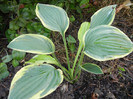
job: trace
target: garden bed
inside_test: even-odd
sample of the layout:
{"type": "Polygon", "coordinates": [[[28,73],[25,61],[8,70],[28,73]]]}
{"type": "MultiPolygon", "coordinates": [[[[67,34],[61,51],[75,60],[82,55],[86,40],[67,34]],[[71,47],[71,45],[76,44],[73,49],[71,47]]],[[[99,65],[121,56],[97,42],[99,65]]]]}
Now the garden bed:
{"type": "MultiPolygon", "coordinates": [[[[131,53],[131,54],[123,58],[109,61],[101,62],[99,62],[87,57],[84,58],[84,62],[88,62],[97,64],[97,65],[101,66],[102,69],[104,73],[103,75],[96,75],[88,73],[84,71],[81,74],[81,76],[77,83],[71,84],[66,81],[65,81],[58,87],[56,91],[44,98],[42,99],[132,99],[133,97],[133,53],[131,53]]],[[[117,27],[121,30],[133,41],[133,8],[128,10],[123,10],[117,14],[115,20],[112,25],[117,27]]],[[[0,99],[7,99],[8,94],[11,81],[17,71],[23,67],[23,62],[22,62],[15,68],[13,67],[11,63],[8,63],[9,76],[1,81],[0,82],[0,99]]],[[[93,14],[84,12],[84,15],[82,20],[80,20],[78,15],[75,14],[75,19],[77,19],[77,20],[70,24],[70,28],[68,30],[66,34],[68,36],[69,34],[77,38],[77,34],[80,24],[85,21],[90,21],[89,17],[93,14]]],[[[8,43],[6,38],[3,35],[1,39],[0,37],[0,50],[7,50],[11,54],[11,50],[6,47],[8,43]]],[[[57,37],[52,36],[54,42],[57,46],[56,49],[64,50],[63,46],[62,45],[58,46],[59,44],[57,43],[62,43],[62,40],[60,35],[56,36],[57,37]]],[[[65,53],[56,53],[57,57],[62,63],[67,64],[65,63],[64,62],[65,58],[65,53]]],[[[27,54],[24,60],[29,60],[33,55],[31,54],[27,54]]],[[[1,58],[6,55],[5,51],[1,51],[1,53],[0,58],[1,58]]],[[[75,45],[78,46],[78,43],[75,45]]]]}

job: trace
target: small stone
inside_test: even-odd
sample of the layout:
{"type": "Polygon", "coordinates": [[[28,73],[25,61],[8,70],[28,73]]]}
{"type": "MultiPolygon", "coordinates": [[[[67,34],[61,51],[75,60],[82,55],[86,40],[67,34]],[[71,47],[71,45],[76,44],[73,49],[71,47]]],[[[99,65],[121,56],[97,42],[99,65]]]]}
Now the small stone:
{"type": "Polygon", "coordinates": [[[68,91],[68,84],[63,84],[60,89],[62,93],[64,93],[68,91]]]}
{"type": "Polygon", "coordinates": [[[108,99],[112,98],[110,99],[116,99],[116,98],[113,93],[110,92],[106,94],[108,95],[106,96],[107,98],[108,99]]]}
{"type": "Polygon", "coordinates": [[[103,92],[97,88],[96,87],[94,93],[96,93],[100,96],[103,95],[103,92]]]}

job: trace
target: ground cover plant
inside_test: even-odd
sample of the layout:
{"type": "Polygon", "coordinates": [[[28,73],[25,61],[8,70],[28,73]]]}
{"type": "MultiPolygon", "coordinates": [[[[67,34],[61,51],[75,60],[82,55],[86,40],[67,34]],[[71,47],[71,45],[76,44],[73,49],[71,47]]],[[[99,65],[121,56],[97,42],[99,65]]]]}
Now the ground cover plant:
{"type": "Polygon", "coordinates": [[[27,34],[29,33],[36,34],[34,33],[39,34],[46,36],[50,38],[50,33],[51,31],[43,27],[41,23],[40,23],[38,19],[36,19],[35,10],[34,12],[37,3],[38,1],[33,0],[35,1],[30,0],[28,1],[22,0],[16,1],[18,0],[2,0],[1,2],[0,0],[1,5],[0,3],[0,11],[7,16],[8,16],[7,19],[9,22],[9,26],[8,30],[6,24],[2,24],[4,23],[2,17],[0,17],[0,27],[1,25],[0,31],[4,33],[3,29],[4,30],[6,29],[5,35],[8,40],[8,42],[9,42],[15,38],[16,37],[22,34],[27,34]]]}
{"type": "Polygon", "coordinates": [[[10,55],[7,53],[8,54],[3,57],[2,58],[2,62],[5,63],[10,63],[8,62],[12,61],[12,65],[15,67],[16,67],[20,64],[18,63],[23,60],[25,56],[26,53],[24,52],[17,51],[13,50],[11,55],[10,55]]]}
{"type": "Polygon", "coordinates": [[[38,4],[36,7],[36,13],[38,17],[41,21],[44,26],[49,29],[60,33],[63,39],[64,45],[66,50],[66,54],[68,66],[68,68],[63,67],[56,57],[54,53],[55,51],[55,47],[52,41],[46,37],[41,35],[35,34],[28,34],[22,35],[14,39],[8,46],[9,48],[20,51],[38,54],[31,59],[25,64],[31,64],[29,65],[24,67],[19,71],[17,73],[12,81],[9,95],[8,99],[14,99],[21,98],[19,99],[27,98],[38,99],[46,96],[52,92],[62,83],[64,77],[67,81],[73,83],[79,78],[81,70],[82,69],[88,72],[90,72],[96,74],[103,74],[102,70],[101,69],[98,65],[90,63],[82,64],[83,59],[84,55],[86,55],[96,60],[100,61],[104,61],[123,57],[127,55],[133,51],[133,44],[129,38],[120,30],[116,27],[110,26],[114,19],[115,15],[115,11],[116,5],[111,5],[103,8],[97,11],[91,18],[91,22],[86,22],[82,23],[78,33],[79,44],[79,48],[77,52],[77,54],[73,63],[70,62],[68,53],[67,44],[65,36],[65,32],[66,32],[69,26],[69,19],[65,11],[61,8],[51,5],[42,4],[38,4]],[[56,68],[48,64],[53,64],[59,67],[61,69],[56,69],[56,68]],[[52,56],[51,56],[47,54],[52,54],[52,56]]]}
{"type": "MultiPolygon", "coordinates": [[[[46,36],[50,38],[50,33],[51,31],[43,27],[41,23],[36,19],[35,10],[34,12],[37,3],[40,2],[44,3],[53,4],[59,6],[63,8],[64,7],[67,11],[68,12],[73,11],[77,11],[80,15],[82,18],[82,9],[84,9],[88,7],[89,5],[89,1],[87,0],[44,0],[31,0],[27,1],[23,0],[16,1],[18,0],[1,0],[0,3],[0,10],[4,15],[8,16],[9,19],[6,20],[9,21],[9,26],[8,30],[6,24],[4,24],[2,15],[1,17],[0,15],[0,31],[4,33],[4,30],[6,30],[6,38],[8,39],[8,43],[16,37],[22,34],[35,33],[40,34],[46,36]]],[[[71,14],[70,20],[73,22],[75,19],[76,18],[72,15],[71,14]]],[[[7,23],[6,21],[5,23],[7,23]]]]}
{"type": "Polygon", "coordinates": [[[2,58],[2,62],[0,64],[0,81],[8,76],[9,74],[7,67],[7,63],[12,62],[13,67],[17,67],[19,64],[19,62],[23,60],[25,56],[26,53],[24,52],[17,51],[13,50],[11,55],[10,55],[7,53],[8,54],[3,57],[2,58]]]}

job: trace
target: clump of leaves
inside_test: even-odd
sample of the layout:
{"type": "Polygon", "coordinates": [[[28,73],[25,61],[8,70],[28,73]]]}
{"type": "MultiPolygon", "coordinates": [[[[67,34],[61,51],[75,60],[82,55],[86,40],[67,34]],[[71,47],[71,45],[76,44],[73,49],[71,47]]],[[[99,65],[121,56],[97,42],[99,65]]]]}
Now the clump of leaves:
{"type": "MultiPolygon", "coordinates": [[[[89,0],[60,0],[62,1],[54,0],[50,0],[41,1],[43,0],[34,1],[30,0],[28,1],[24,0],[20,0],[19,3],[15,0],[10,1],[8,0],[2,0],[0,6],[0,10],[4,13],[10,13],[10,16],[11,20],[9,24],[9,29],[7,29],[5,35],[6,33],[6,38],[7,38],[9,42],[15,38],[22,34],[26,34],[30,33],[37,34],[41,34],[50,38],[50,35],[51,31],[43,27],[41,23],[36,19],[35,12],[35,7],[36,3],[41,2],[45,3],[54,4],[61,7],[65,7],[68,12],[71,12],[69,11],[73,10],[77,11],[80,15],[82,18],[82,9],[88,8],[89,4],[89,0]]],[[[70,20],[72,22],[76,21],[74,15],[71,15],[70,20]]],[[[0,26],[5,26],[0,23],[0,26]]],[[[4,30],[3,32],[5,32],[4,30]]]]}
{"type": "Polygon", "coordinates": [[[4,79],[4,78],[8,77],[9,73],[8,68],[7,70],[7,65],[6,64],[10,62],[12,63],[13,67],[17,67],[18,66],[20,61],[24,59],[26,53],[24,52],[17,51],[13,50],[11,55],[8,55],[8,52],[6,56],[2,57],[1,61],[2,59],[2,63],[0,63],[0,80],[4,79]]]}
{"type": "MultiPolygon", "coordinates": [[[[30,0],[28,2],[24,0],[20,0],[19,3],[15,0],[10,1],[8,0],[4,0],[6,1],[1,1],[0,8],[0,10],[4,13],[10,13],[11,22],[10,20],[9,25],[9,29],[7,29],[5,35],[6,33],[6,38],[7,38],[9,42],[15,38],[16,37],[17,37],[22,34],[26,34],[30,33],[37,34],[41,34],[50,38],[50,33],[51,31],[43,27],[41,23],[40,23],[36,17],[35,12],[36,2],[34,2],[30,0]]],[[[1,21],[0,24],[1,26],[1,21]]]]}
{"type": "Polygon", "coordinates": [[[3,63],[7,63],[11,61],[12,61],[12,65],[15,67],[17,67],[18,66],[20,61],[24,59],[26,53],[25,52],[21,52],[19,51],[13,50],[11,55],[9,55],[7,54],[6,56],[2,57],[2,61],[3,63]]]}
{"type": "MultiPolygon", "coordinates": [[[[45,36],[37,34],[27,34],[19,36],[9,43],[8,48],[14,49],[20,51],[37,54],[37,55],[27,62],[29,64],[18,71],[12,81],[8,99],[39,99],[48,95],[54,91],[62,82],[64,78],[71,83],[77,81],[80,76],[81,70],[96,74],[103,74],[102,69],[98,65],[90,63],[87,63],[83,64],[83,59],[85,54],[86,55],[91,58],[98,61],[103,61],[121,58],[129,54],[133,51],[133,43],[122,31],[115,27],[111,25],[115,17],[116,9],[116,5],[112,5],[102,8],[95,13],[94,14],[91,18],[91,22],[84,22],[82,23],[78,32],[79,47],[77,51],[77,53],[75,57],[74,62],[71,63],[69,57],[66,39],[65,34],[69,26],[69,19],[66,12],[61,8],[53,5],[43,4],[37,4],[36,9],[36,14],[42,23],[44,27],[48,28],[50,30],[58,32],[61,34],[66,52],[67,64],[67,68],[66,68],[60,63],[56,57],[55,53],[55,46],[53,42],[48,38],[45,36]],[[49,64],[53,64],[59,67],[61,69],[57,69],[53,66],[49,64]],[[52,56],[48,55],[52,53],[52,56]]],[[[74,40],[70,35],[67,40],[68,42],[69,43],[74,40]]]]}

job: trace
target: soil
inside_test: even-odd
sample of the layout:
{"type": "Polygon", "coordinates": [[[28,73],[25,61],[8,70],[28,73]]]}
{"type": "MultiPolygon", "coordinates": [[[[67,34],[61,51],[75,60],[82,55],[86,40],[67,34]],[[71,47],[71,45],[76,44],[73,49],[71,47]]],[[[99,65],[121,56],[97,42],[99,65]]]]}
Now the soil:
{"type": "MultiPolygon", "coordinates": [[[[90,74],[84,71],[82,71],[80,79],[75,84],[71,84],[64,80],[64,82],[58,87],[56,91],[44,98],[42,99],[133,99],[133,53],[131,53],[131,54],[123,58],[109,61],[101,62],[99,62],[87,57],[84,58],[84,62],[87,62],[94,63],[100,66],[104,72],[104,74],[102,75],[98,75],[90,74]],[[126,71],[122,71],[118,68],[124,68],[125,70],[126,71]]],[[[120,29],[133,41],[133,8],[129,10],[123,10],[119,12],[116,16],[115,20],[112,25],[117,27],[120,29]]],[[[23,67],[21,63],[19,67],[14,68],[10,62],[8,65],[8,69],[10,73],[10,75],[6,78],[1,81],[0,82],[0,99],[7,99],[8,94],[11,81],[13,77],[18,70],[23,67]]],[[[80,24],[84,21],[89,21],[90,19],[91,14],[87,13],[85,13],[82,20],[81,19],[80,20],[78,15],[74,18],[78,19],[74,22],[70,24],[70,28],[68,30],[66,34],[70,34],[76,38],[77,38],[77,34],[80,24]]],[[[8,43],[6,38],[2,36],[0,39],[0,49],[1,53],[0,54],[0,58],[1,58],[5,55],[6,55],[5,51],[2,51],[3,49],[8,51],[9,52],[11,51],[6,47],[8,43]]],[[[61,57],[65,57],[63,52],[62,53],[58,53],[57,56],[60,60],[61,62],[65,64],[65,59],[61,57]]],[[[56,46],[58,43],[62,43],[61,38],[62,37],[58,36],[55,37],[55,39],[59,39],[54,42],[56,46]]],[[[29,54],[27,54],[26,58],[25,60],[27,60],[34,55],[29,54]]],[[[61,46],[57,46],[57,50],[58,48],[63,51],[62,45],[61,46]]],[[[78,46],[78,43],[75,45],[78,46]]],[[[101,5],[102,7],[105,5],[101,5]]]]}

